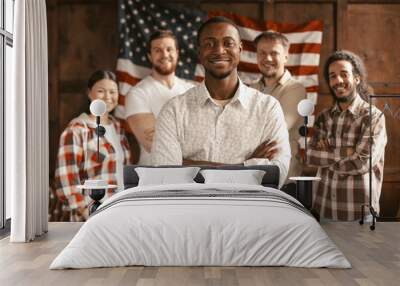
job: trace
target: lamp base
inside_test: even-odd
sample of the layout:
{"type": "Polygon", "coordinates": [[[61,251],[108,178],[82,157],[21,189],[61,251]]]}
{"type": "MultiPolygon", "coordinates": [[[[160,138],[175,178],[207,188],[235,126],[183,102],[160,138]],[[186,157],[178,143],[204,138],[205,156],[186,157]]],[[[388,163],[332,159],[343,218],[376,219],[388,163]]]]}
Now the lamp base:
{"type": "Polygon", "coordinates": [[[88,208],[89,216],[94,213],[101,204],[99,201],[92,201],[88,206],[88,208]]]}
{"type": "Polygon", "coordinates": [[[96,211],[96,209],[100,206],[101,202],[99,201],[104,198],[107,189],[116,189],[118,185],[108,184],[101,184],[98,182],[102,180],[87,180],[86,182],[85,180],[85,185],[78,185],[76,189],[81,190],[81,191],[83,195],[87,195],[94,201],[89,204],[88,209],[89,207],[89,215],[96,211]]]}
{"type": "Polygon", "coordinates": [[[96,211],[97,209],[101,204],[100,200],[105,196],[106,189],[90,189],[89,192],[89,197],[94,201],[88,206],[89,214],[90,215],[96,211]]]}
{"type": "Polygon", "coordinates": [[[372,216],[372,224],[370,226],[370,230],[375,230],[376,219],[378,218],[378,215],[374,208],[371,205],[367,204],[363,204],[361,207],[361,218],[359,222],[360,225],[363,225],[364,223],[364,217],[365,213],[364,208],[367,207],[369,209],[370,213],[372,216]]]}
{"type": "Polygon", "coordinates": [[[105,195],[106,189],[90,189],[89,192],[89,197],[95,201],[100,201],[105,195]]]}
{"type": "Polygon", "coordinates": [[[309,210],[311,210],[312,204],[312,185],[313,183],[314,182],[305,180],[306,181],[299,181],[301,180],[297,181],[297,187],[296,191],[297,199],[309,210]]]}

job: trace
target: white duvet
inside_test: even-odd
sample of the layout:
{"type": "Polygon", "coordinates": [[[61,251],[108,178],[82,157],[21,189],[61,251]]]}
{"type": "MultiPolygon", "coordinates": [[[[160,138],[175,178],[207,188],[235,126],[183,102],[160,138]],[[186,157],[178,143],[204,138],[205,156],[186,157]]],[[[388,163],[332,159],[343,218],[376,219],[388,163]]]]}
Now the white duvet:
{"type": "Polygon", "coordinates": [[[350,268],[350,264],[313,217],[300,209],[275,198],[278,196],[299,204],[296,200],[277,190],[260,186],[231,184],[182,184],[176,185],[136,187],[116,194],[101,205],[98,212],[86,222],[72,240],[50,265],[50,269],[106,267],[136,265],[155,266],[280,266],[350,268]],[[170,190],[176,190],[206,193],[210,190],[214,192],[252,190],[265,192],[273,198],[267,199],[255,197],[237,197],[233,196],[221,197],[205,196],[199,197],[183,196],[151,198],[128,199],[140,192],[158,191],[164,192],[170,190]]]}

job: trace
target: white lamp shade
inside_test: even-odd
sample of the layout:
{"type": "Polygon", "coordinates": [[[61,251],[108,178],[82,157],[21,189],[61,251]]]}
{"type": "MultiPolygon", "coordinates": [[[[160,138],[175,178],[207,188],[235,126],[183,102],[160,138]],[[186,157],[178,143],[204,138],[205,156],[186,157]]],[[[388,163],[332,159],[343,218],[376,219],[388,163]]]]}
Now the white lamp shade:
{"type": "Polygon", "coordinates": [[[97,100],[93,100],[90,105],[90,111],[92,115],[97,116],[102,116],[106,111],[106,105],[104,101],[99,99],[95,99],[97,100]]]}
{"type": "Polygon", "coordinates": [[[314,104],[312,100],[308,99],[304,99],[300,101],[297,107],[298,112],[301,116],[305,117],[311,115],[314,111],[314,104]]]}

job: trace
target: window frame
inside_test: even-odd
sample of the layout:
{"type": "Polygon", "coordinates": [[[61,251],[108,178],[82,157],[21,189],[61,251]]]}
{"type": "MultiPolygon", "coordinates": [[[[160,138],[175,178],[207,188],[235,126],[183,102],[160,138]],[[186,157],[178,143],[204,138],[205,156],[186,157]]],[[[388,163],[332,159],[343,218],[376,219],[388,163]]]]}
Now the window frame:
{"type": "MultiPolygon", "coordinates": [[[[6,30],[6,17],[5,13],[6,9],[6,0],[0,0],[0,12],[1,16],[0,20],[0,64],[1,62],[0,71],[0,236],[6,235],[10,230],[10,219],[7,219],[6,215],[7,213],[5,181],[5,120],[5,102],[6,84],[5,80],[6,72],[6,46],[13,48],[13,34],[6,30]]],[[[13,7],[12,11],[15,14],[15,8],[15,0],[7,0],[12,2],[13,7]]],[[[15,15],[14,16],[12,15],[13,20],[15,15]]],[[[12,31],[15,29],[12,27],[12,31]]]]}

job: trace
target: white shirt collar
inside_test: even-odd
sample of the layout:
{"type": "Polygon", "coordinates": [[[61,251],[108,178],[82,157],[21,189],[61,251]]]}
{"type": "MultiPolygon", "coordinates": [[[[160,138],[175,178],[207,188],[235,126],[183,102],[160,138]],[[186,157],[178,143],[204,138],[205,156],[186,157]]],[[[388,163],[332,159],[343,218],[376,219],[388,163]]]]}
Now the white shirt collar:
{"type": "MultiPolygon", "coordinates": [[[[248,100],[246,95],[248,87],[238,78],[239,82],[239,85],[230,103],[228,104],[231,104],[237,101],[239,101],[242,106],[246,108],[248,105],[248,100]]],[[[212,101],[212,98],[205,84],[205,80],[200,84],[199,89],[198,102],[200,105],[204,105],[207,101],[212,101]]]]}

